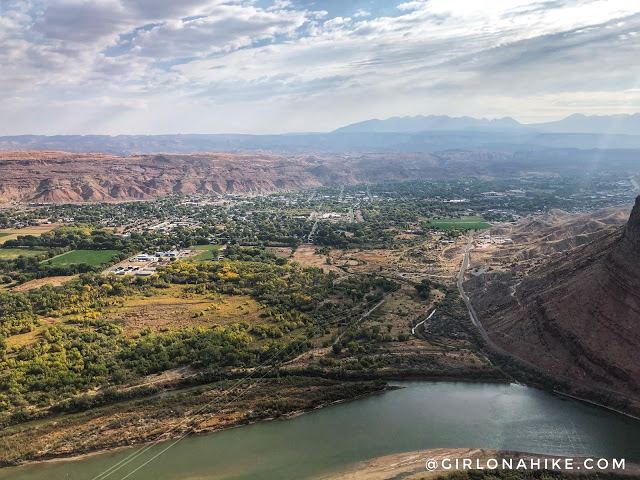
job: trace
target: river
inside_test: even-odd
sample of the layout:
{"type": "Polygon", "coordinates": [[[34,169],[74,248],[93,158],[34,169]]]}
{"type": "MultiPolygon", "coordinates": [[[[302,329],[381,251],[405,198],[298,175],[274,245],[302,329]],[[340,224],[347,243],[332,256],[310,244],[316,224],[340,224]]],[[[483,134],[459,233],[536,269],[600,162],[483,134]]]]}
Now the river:
{"type": "Polygon", "coordinates": [[[640,422],[609,411],[568,399],[563,399],[533,388],[512,384],[444,382],[398,382],[402,389],[323,409],[288,420],[265,422],[204,436],[183,439],[139,470],[134,470],[173,443],[159,444],[125,465],[124,461],[141,449],[129,449],[87,457],[81,460],[38,464],[0,470],[0,479],[23,480],[118,480],[126,478],[141,480],[251,479],[274,480],[318,478],[358,462],[389,454],[431,448],[476,447],[561,455],[624,458],[629,462],[640,462],[640,422]],[[119,463],[123,467],[107,475],[98,476],[119,463]]]}

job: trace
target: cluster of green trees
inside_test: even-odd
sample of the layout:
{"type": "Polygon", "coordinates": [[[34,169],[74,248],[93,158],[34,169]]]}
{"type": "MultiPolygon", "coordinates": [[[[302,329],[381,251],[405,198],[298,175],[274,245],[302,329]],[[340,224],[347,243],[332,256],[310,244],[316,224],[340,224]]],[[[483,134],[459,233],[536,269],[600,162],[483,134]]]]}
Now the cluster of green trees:
{"type": "Polygon", "coordinates": [[[324,274],[321,269],[290,264],[260,249],[231,247],[232,255],[238,259],[219,262],[173,262],[153,276],[145,278],[87,273],[61,286],[46,286],[24,293],[0,292],[0,331],[5,338],[41,327],[35,342],[27,345],[8,347],[4,338],[0,343],[0,409],[19,416],[25,414],[21,407],[34,406],[56,408],[57,404],[96,387],[122,384],[140,376],[156,373],[182,365],[190,365],[199,368],[253,367],[264,363],[276,363],[303,352],[311,346],[309,339],[314,335],[327,333],[331,327],[356,316],[347,313],[362,310],[362,301],[374,302],[381,293],[399,288],[398,283],[377,277],[354,277],[335,283],[335,274],[324,274]],[[262,305],[261,324],[240,322],[225,326],[183,328],[179,331],[157,332],[147,329],[132,337],[125,335],[121,323],[104,319],[101,312],[121,304],[132,295],[153,296],[171,284],[183,286],[184,295],[200,294],[213,298],[220,295],[249,295],[262,305]],[[42,329],[40,324],[43,317],[60,318],[60,322],[42,329]]]}
{"type": "Polygon", "coordinates": [[[123,250],[130,246],[129,242],[121,236],[115,235],[110,231],[91,229],[89,225],[76,224],[73,226],[63,226],[44,233],[38,236],[30,235],[22,235],[13,240],[9,240],[4,243],[4,247],[14,248],[17,247],[25,247],[32,248],[36,247],[53,248],[91,250],[123,250]]]}
{"type": "Polygon", "coordinates": [[[70,250],[115,250],[121,252],[112,258],[112,262],[121,261],[136,252],[152,247],[152,243],[145,236],[133,233],[129,239],[105,230],[95,230],[86,225],[75,225],[56,228],[39,236],[29,235],[19,236],[15,239],[6,241],[1,247],[6,248],[19,248],[27,250],[31,253],[35,250],[37,254],[21,255],[16,258],[0,260],[0,282],[5,283],[23,283],[31,279],[99,271],[102,266],[92,266],[84,263],[67,265],[54,265],[45,261],[70,250]]]}
{"type": "Polygon", "coordinates": [[[401,286],[400,284],[387,278],[374,275],[366,276],[351,276],[338,283],[335,287],[336,293],[340,293],[351,298],[352,300],[359,301],[365,299],[370,303],[382,300],[382,292],[393,292],[398,290],[401,286]]]}
{"type": "Polygon", "coordinates": [[[48,285],[22,293],[18,292],[0,291],[0,335],[7,336],[29,332],[39,325],[39,317],[63,317],[67,315],[78,315],[98,310],[108,305],[117,303],[121,297],[141,288],[146,284],[157,281],[156,279],[144,279],[127,276],[123,277],[108,276],[104,277],[91,273],[82,275],[77,279],[56,287],[48,285]]]}
{"type": "Polygon", "coordinates": [[[48,264],[46,261],[56,255],[52,252],[44,252],[40,255],[32,256],[20,256],[14,259],[8,259],[0,260],[0,282],[6,284],[15,283],[20,284],[36,278],[44,278],[54,276],[60,276],[97,271],[101,267],[94,267],[84,263],[60,266],[48,264]]]}
{"type": "Polygon", "coordinates": [[[423,279],[421,282],[415,285],[415,288],[419,296],[424,299],[429,299],[433,284],[429,279],[423,279]]]}

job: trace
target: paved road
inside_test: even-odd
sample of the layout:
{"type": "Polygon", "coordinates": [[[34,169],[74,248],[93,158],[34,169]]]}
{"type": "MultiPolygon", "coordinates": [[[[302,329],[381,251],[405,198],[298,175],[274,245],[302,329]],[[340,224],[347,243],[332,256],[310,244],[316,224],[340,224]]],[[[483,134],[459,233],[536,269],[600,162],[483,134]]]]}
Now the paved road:
{"type": "Polygon", "coordinates": [[[468,309],[472,322],[480,332],[484,339],[490,347],[503,355],[517,358],[517,359],[535,367],[535,365],[529,363],[511,354],[495,343],[489,336],[483,325],[479,320],[469,298],[466,294],[463,287],[464,276],[469,264],[469,253],[473,240],[473,235],[470,234],[467,246],[465,252],[464,259],[458,276],[457,285],[461,296],[468,309]]]}
{"type": "Polygon", "coordinates": [[[458,278],[457,283],[460,294],[467,307],[473,324],[475,325],[490,348],[502,355],[510,358],[520,364],[560,379],[574,383],[573,379],[552,372],[528,361],[506,350],[497,344],[491,339],[486,330],[480,321],[473,307],[469,298],[466,294],[463,287],[464,276],[469,264],[469,253],[473,240],[473,235],[470,234],[464,258],[458,278]]]}

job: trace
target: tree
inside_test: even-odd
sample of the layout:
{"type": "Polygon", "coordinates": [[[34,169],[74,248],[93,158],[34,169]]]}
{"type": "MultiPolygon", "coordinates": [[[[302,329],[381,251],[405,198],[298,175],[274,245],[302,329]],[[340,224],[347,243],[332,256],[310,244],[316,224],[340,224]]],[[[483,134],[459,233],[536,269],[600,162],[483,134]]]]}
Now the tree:
{"type": "Polygon", "coordinates": [[[415,288],[418,294],[421,298],[427,299],[430,297],[430,293],[432,288],[432,283],[431,281],[427,279],[423,279],[419,284],[415,285],[415,288]]]}

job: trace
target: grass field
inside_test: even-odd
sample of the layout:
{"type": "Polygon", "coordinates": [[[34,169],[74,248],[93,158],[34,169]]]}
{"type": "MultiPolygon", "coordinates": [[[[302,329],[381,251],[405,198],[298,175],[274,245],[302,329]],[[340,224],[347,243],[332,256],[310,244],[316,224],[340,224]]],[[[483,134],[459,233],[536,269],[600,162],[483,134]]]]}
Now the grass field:
{"type": "Polygon", "coordinates": [[[481,217],[464,217],[459,219],[432,219],[427,221],[427,226],[431,226],[441,230],[450,230],[454,229],[463,230],[476,230],[487,229],[492,226],[481,217]]]}
{"type": "Polygon", "coordinates": [[[53,223],[47,224],[34,226],[18,229],[7,229],[0,231],[0,244],[5,242],[9,240],[13,240],[20,236],[24,236],[29,235],[38,236],[59,226],[64,225],[60,223],[53,223]]]}
{"type": "Polygon", "coordinates": [[[36,256],[45,252],[41,250],[30,250],[18,248],[0,248],[0,259],[13,259],[18,257],[22,255],[25,256],[36,256]]]}
{"type": "Polygon", "coordinates": [[[216,258],[217,254],[221,247],[221,245],[197,245],[189,248],[193,250],[204,250],[203,252],[198,254],[191,257],[191,259],[198,261],[210,260],[216,258]]]}
{"type": "Polygon", "coordinates": [[[97,266],[107,262],[111,259],[113,255],[120,253],[115,250],[74,250],[55,257],[51,259],[51,264],[61,266],[85,263],[92,266],[97,266]]]}
{"type": "Polygon", "coordinates": [[[104,313],[104,318],[122,322],[127,333],[133,333],[147,327],[153,328],[157,330],[178,330],[186,326],[201,326],[210,327],[214,325],[226,325],[239,322],[246,322],[252,325],[266,322],[260,316],[263,307],[256,301],[247,295],[213,295],[183,294],[183,288],[178,286],[172,286],[149,297],[126,298],[124,305],[112,308],[104,313]]]}

